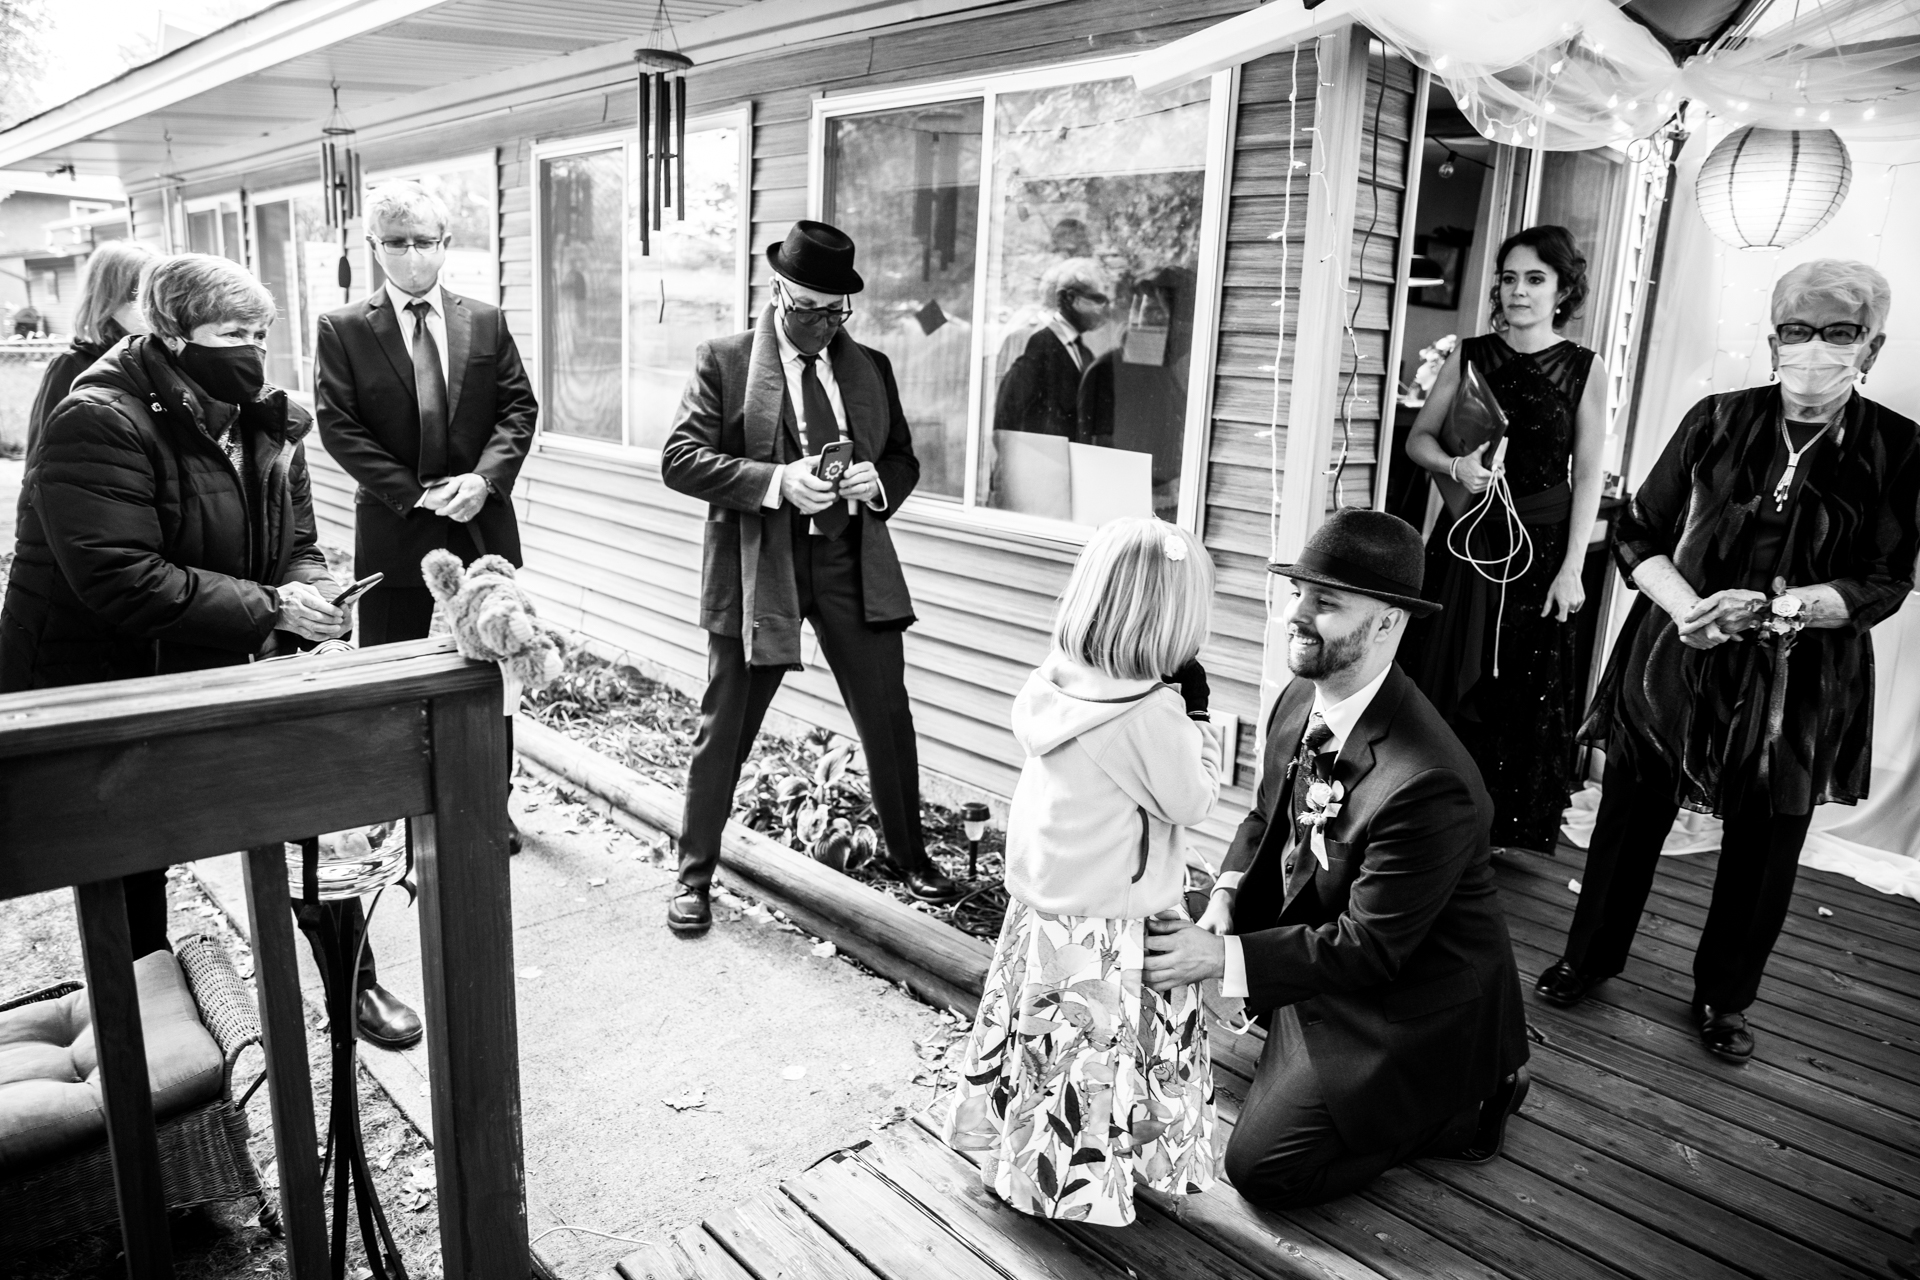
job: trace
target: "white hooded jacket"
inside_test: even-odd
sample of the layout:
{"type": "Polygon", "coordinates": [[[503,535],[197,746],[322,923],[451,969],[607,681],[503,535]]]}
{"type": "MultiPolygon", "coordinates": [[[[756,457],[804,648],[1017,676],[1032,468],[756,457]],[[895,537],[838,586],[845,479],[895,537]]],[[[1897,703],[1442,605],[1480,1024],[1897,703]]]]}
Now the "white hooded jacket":
{"type": "Polygon", "coordinates": [[[1171,687],[1147,680],[1120,680],[1100,674],[1056,651],[1032,674],[1015,701],[1012,730],[1027,756],[1012,800],[1006,840],[1006,885],[1011,896],[1044,913],[1124,919],[1145,918],[1179,903],[1184,880],[1183,829],[1206,818],[1219,796],[1219,765],[1203,758],[1203,735],[1214,731],[1187,718],[1181,696],[1171,687]]]}

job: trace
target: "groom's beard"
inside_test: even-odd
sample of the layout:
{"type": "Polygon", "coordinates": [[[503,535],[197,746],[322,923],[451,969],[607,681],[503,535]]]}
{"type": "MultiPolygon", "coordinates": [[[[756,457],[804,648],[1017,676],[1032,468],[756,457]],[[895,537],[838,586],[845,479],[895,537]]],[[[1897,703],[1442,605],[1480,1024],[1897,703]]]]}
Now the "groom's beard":
{"type": "Polygon", "coordinates": [[[1348,669],[1362,660],[1365,648],[1365,628],[1356,628],[1352,633],[1330,642],[1313,632],[1298,629],[1290,630],[1286,664],[1294,674],[1310,680],[1321,680],[1348,669]],[[1319,641],[1305,646],[1298,644],[1301,640],[1319,641]]]}

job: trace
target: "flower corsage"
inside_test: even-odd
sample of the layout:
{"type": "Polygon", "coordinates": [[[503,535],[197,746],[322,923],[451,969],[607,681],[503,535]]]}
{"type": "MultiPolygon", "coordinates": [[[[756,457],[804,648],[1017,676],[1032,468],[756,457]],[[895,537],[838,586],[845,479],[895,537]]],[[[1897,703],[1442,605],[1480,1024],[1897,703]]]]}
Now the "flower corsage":
{"type": "Polygon", "coordinates": [[[1325,839],[1325,827],[1328,821],[1339,816],[1344,796],[1344,787],[1341,782],[1315,779],[1309,786],[1305,798],[1305,809],[1300,818],[1301,823],[1309,828],[1310,848],[1316,860],[1324,871],[1329,865],[1325,839]]]}

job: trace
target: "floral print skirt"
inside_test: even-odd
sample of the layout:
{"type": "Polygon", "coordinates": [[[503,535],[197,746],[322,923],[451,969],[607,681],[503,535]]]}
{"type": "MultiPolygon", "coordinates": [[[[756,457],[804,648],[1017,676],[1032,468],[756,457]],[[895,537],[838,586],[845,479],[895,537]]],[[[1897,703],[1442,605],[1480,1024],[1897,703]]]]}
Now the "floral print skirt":
{"type": "Polygon", "coordinates": [[[961,1066],[961,1079],[942,1133],[951,1147],[983,1157],[982,1181],[1011,1206],[1035,1216],[1118,1226],[1134,1221],[1133,1182],[1176,1196],[1206,1189],[1217,1179],[1216,1120],[1204,1011],[1199,986],[1181,987],[1163,996],[1142,985],[1145,921],[1053,915],[1014,901],[1008,910],[961,1066]]]}

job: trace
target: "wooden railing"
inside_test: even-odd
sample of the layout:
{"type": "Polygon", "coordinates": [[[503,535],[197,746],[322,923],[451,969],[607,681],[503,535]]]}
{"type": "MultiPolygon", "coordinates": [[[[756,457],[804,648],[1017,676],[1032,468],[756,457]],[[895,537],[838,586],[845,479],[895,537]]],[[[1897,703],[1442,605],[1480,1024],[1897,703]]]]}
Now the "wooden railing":
{"type": "Polygon", "coordinates": [[[328,1271],[326,1231],[284,841],[406,815],[413,817],[442,1255],[447,1277],[524,1280],[529,1274],[513,975],[501,683],[496,667],[461,660],[444,641],[424,641],[326,657],[0,697],[0,899],[74,885],[128,1269],[134,1280],[172,1275],[153,1111],[120,876],[243,848],[289,1269],[296,1280],[320,1280],[328,1271]]]}

